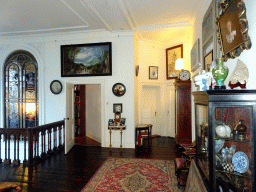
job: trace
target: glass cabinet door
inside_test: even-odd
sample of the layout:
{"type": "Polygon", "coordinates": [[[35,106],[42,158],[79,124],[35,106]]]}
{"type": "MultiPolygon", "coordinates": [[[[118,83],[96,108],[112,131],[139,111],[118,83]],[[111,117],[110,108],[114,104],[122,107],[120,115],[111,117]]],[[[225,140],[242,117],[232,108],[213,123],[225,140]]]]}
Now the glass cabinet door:
{"type": "Polygon", "coordinates": [[[213,143],[212,147],[213,155],[213,185],[215,190],[226,191],[253,191],[255,182],[252,175],[252,170],[254,173],[254,161],[253,157],[254,151],[254,132],[252,118],[253,120],[253,107],[252,103],[235,103],[229,102],[225,103],[217,102],[218,103],[213,103],[210,115],[212,119],[208,122],[211,122],[210,128],[212,129],[212,139],[213,143]]]}
{"type": "Polygon", "coordinates": [[[207,182],[208,179],[209,181],[209,151],[208,153],[209,147],[208,148],[209,140],[208,121],[208,107],[207,105],[197,104],[195,105],[196,113],[196,120],[195,118],[196,124],[196,129],[197,149],[197,165],[199,166],[200,170],[203,174],[207,182]]]}

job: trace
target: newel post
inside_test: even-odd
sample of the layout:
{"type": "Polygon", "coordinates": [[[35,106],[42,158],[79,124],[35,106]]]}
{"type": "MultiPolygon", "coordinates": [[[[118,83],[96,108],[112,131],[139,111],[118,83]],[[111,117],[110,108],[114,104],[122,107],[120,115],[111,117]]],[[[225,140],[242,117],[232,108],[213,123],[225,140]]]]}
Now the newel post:
{"type": "Polygon", "coordinates": [[[32,165],[33,161],[33,129],[28,128],[28,164],[31,165],[32,165]]]}

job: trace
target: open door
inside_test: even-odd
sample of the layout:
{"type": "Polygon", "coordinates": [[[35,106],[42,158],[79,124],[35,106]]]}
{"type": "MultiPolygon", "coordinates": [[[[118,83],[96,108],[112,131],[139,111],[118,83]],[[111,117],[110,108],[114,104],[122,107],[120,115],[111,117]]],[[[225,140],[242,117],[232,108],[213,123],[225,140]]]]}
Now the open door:
{"type": "Polygon", "coordinates": [[[74,85],[70,83],[66,83],[66,110],[65,127],[65,154],[67,154],[74,145],[75,143],[75,138],[74,121],[74,85]]]}

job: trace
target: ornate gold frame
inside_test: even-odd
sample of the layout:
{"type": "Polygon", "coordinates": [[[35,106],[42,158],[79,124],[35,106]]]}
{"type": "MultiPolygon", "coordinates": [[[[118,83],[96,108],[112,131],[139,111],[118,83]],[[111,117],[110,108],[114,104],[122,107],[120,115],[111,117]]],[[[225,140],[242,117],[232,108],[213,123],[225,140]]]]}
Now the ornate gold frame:
{"type": "Polygon", "coordinates": [[[218,41],[221,46],[222,53],[222,57],[225,61],[230,58],[234,58],[239,56],[243,50],[247,49],[247,50],[251,48],[251,42],[250,38],[248,34],[248,22],[246,16],[246,8],[244,3],[243,0],[225,0],[219,3],[222,10],[222,13],[216,18],[216,22],[218,26],[218,30],[219,34],[218,37],[218,41]],[[237,12],[238,10],[239,12],[238,17],[240,25],[241,30],[240,32],[241,40],[240,38],[241,43],[237,44],[236,46],[232,47],[230,51],[226,51],[225,53],[224,47],[225,43],[222,41],[224,41],[224,37],[222,37],[221,30],[222,30],[221,25],[221,21],[223,17],[227,17],[227,13],[230,7],[236,5],[237,12]]]}

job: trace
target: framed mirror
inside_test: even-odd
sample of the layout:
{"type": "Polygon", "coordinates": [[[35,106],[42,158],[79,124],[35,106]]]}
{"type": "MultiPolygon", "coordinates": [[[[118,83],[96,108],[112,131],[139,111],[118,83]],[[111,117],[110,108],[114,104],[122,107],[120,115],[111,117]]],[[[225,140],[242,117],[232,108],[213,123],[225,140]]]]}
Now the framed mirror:
{"type": "Polygon", "coordinates": [[[218,34],[219,32],[218,41],[221,46],[222,56],[225,61],[230,58],[234,58],[239,56],[243,50],[252,48],[251,47],[251,43],[250,38],[248,34],[248,22],[246,16],[246,10],[244,2],[241,0],[235,0],[231,1],[229,0],[225,0],[220,3],[221,10],[222,8],[222,13],[216,18],[216,22],[218,26],[218,34]]]}
{"type": "Polygon", "coordinates": [[[119,96],[119,97],[124,95],[126,91],[126,87],[121,83],[117,83],[113,85],[112,90],[112,91],[115,96],[119,96]]]}

